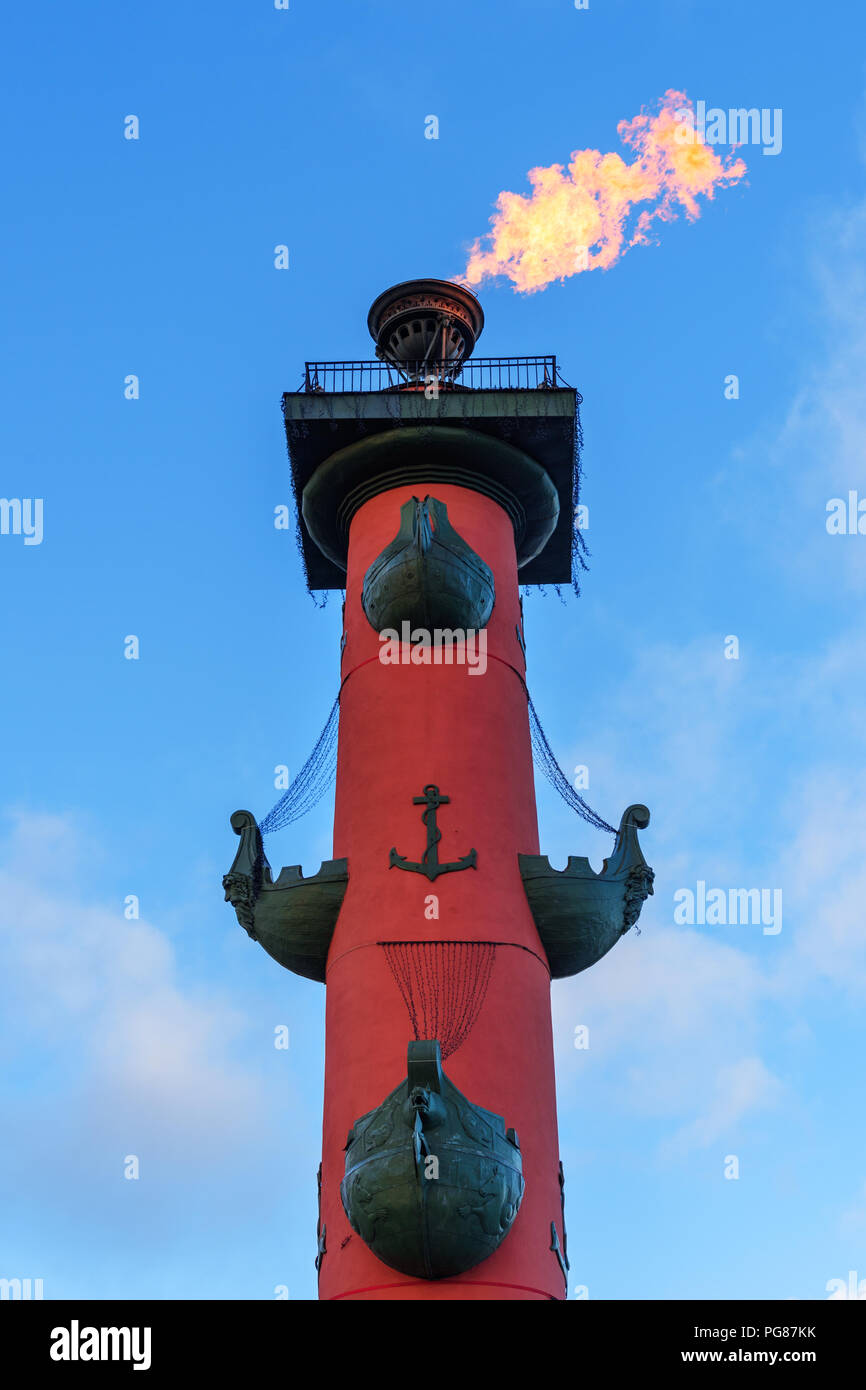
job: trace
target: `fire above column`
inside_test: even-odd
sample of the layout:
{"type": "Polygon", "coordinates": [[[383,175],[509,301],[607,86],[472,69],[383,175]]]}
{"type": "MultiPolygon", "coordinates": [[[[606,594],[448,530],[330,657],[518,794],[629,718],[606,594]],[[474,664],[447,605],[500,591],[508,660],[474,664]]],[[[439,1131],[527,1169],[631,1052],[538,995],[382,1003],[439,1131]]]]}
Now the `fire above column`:
{"type": "Polygon", "coordinates": [[[593,965],[633,925],[653,882],[636,837],[650,819],[644,806],[629,806],[600,874],[581,857],[556,872],[539,852],[519,583],[567,583],[571,578],[577,392],[561,383],[554,358],[468,360],[484,323],[475,295],[446,281],[418,280],[396,286],[375,300],[368,319],[378,362],[307,364],[304,390],[284,397],[284,412],[307,577],[312,588],[345,588],[333,858],[308,880],[295,865],[273,880],[255,818],[245,811],[231,817],[242,843],[223,885],[243,927],[285,968],[327,984],[325,1092],[317,1260],[321,1299],[564,1299],[568,1264],[555,1097],[549,981],[593,965]]]}

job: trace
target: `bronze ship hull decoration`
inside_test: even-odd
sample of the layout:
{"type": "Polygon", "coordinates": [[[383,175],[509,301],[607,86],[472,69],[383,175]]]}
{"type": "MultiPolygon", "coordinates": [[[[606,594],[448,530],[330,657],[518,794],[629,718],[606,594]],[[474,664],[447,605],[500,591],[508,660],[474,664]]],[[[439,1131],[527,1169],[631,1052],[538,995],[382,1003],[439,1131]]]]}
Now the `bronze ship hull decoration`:
{"type": "Polygon", "coordinates": [[[496,599],[493,572],[450,524],[446,504],[428,495],[422,500],[412,496],[401,508],[398,535],[382,551],[365,574],[362,595],[363,608],[369,622],[379,632],[388,629],[399,631],[404,620],[429,632],[445,629],[480,630],[488,623],[496,599]]]}
{"type": "Polygon", "coordinates": [[[351,1226],[382,1262],[413,1278],[438,1279],[459,1274],[486,1260],[508,1235],[525,1191],[520,1150],[515,1130],[505,1128],[504,1119],[470,1102],[442,1072],[439,1041],[426,1040],[409,1043],[407,1077],[375,1110],[357,1119],[348,1136],[341,1199],[351,1226]]]}

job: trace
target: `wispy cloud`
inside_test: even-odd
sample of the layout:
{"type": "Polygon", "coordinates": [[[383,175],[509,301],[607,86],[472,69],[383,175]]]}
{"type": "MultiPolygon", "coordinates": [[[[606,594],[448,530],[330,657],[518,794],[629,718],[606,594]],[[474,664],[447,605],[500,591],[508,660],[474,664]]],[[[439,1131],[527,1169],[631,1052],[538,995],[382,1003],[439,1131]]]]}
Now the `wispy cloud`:
{"type": "Polygon", "coordinates": [[[799,381],[787,408],[767,415],[757,434],[740,442],[732,451],[730,461],[716,479],[716,514],[749,536],[791,585],[825,597],[831,590],[841,606],[852,596],[859,602],[866,587],[866,535],[827,535],[826,504],[833,498],[846,499],[851,489],[866,501],[866,392],[866,205],[866,200],[812,221],[806,267],[813,291],[811,320],[801,324],[808,343],[799,381]]]}
{"type": "Polygon", "coordinates": [[[171,941],[147,920],[125,920],[120,903],[110,910],[85,880],[94,852],[71,818],[19,815],[0,853],[0,949],[7,1024],[26,1054],[37,1052],[75,1062],[66,1101],[88,1111],[95,1122],[146,1139],[150,1147],[172,1153],[205,1136],[211,1145],[231,1143],[265,1117],[261,1078],[238,1063],[232,1049],[249,1022],[226,997],[181,984],[171,941]]]}
{"type": "Polygon", "coordinates": [[[642,842],[657,871],[655,896],[644,906],[641,937],[629,936],[593,970],[554,987],[558,1074],[563,1097],[571,1083],[596,1081],[614,1107],[658,1117],[668,1126],[658,1152],[668,1159],[716,1142],[729,1143],[741,1124],[778,1105],[798,1103],[767,1058],[779,1043],[767,1020],[787,1019],[788,1030],[802,1030],[805,1009],[829,986],[841,1001],[861,997],[866,986],[866,936],[861,921],[866,895],[866,805],[859,773],[866,770],[866,727],[861,694],[866,685],[866,653],[860,644],[835,639],[815,648],[810,659],[769,653],[760,660],[730,662],[702,641],[676,650],[668,644],[653,644],[637,652],[618,697],[583,734],[618,783],[636,782],[655,813],[642,842]],[[695,929],[673,925],[673,890],[700,878],[728,887],[781,886],[784,897],[784,932],[768,938],[746,926],[695,929]],[[757,747],[780,734],[798,751],[781,776],[775,754],[764,765],[757,747]],[[574,1050],[573,1034],[578,1023],[590,1026],[590,1053],[574,1050]],[[641,689],[641,722],[628,724],[634,689],[641,689]],[[819,752],[814,747],[819,728],[826,730],[819,752]]]}

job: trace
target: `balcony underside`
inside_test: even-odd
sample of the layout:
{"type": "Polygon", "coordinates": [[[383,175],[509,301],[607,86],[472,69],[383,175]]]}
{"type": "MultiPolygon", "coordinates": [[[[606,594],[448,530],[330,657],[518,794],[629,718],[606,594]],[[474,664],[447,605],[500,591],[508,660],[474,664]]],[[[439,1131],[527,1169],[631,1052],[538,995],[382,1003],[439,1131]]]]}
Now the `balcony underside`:
{"type": "MultiPolygon", "coordinates": [[[[436,398],[427,399],[421,390],[338,393],[311,391],[284,395],[283,407],[294,492],[300,515],[302,492],[318,468],[334,453],[378,433],[426,425],[464,428],[513,446],[541,466],[548,475],[559,500],[559,520],[543,551],[520,568],[520,582],[529,584],[568,583],[571,577],[573,527],[572,500],[575,462],[577,393],[571,388],[542,388],[466,391],[442,389],[436,398]]],[[[301,520],[301,543],[310,589],[344,588],[346,572],[318,548],[301,520]]]]}

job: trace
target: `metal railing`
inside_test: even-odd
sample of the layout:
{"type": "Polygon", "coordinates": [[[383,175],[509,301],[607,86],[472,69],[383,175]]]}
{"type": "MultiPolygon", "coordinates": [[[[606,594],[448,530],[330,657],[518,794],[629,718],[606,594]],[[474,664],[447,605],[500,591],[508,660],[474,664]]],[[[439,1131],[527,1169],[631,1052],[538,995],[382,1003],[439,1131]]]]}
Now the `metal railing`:
{"type": "Polygon", "coordinates": [[[338,361],[306,363],[304,380],[300,388],[301,392],[352,393],[394,391],[418,389],[436,384],[437,389],[468,390],[529,390],[569,388],[559,372],[555,355],[527,357],[472,358],[462,364],[433,360],[402,363],[398,366],[385,361],[338,361]]]}

